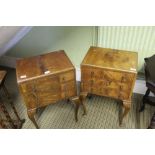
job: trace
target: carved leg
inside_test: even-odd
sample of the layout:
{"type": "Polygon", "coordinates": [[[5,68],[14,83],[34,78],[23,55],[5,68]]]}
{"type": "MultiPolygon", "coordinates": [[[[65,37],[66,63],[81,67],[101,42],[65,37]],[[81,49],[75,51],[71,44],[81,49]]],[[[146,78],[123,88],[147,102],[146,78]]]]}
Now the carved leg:
{"type": "Polygon", "coordinates": [[[70,99],[75,105],[75,119],[77,123],[78,119],[78,114],[79,106],[82,105],[84,112],[83,116],[84,115],[86,114],[86,108],[84,102],[84,101],[88,93],[84,92],[83,92],[81,93],[79,94],[81,95],[72,98],[70,99]]]}
{"type": "Polygon", "coordinates": [[[87,114],[86,107],[83,101],[82,100],[83,111],[84,111],[83,115],[86,115],[87,114]]]}
{"type": "Polygon", "coordinates": [[[39,127],[35,119],[34,115],[36,114],[36,110],[28,110],[27,113],[29,118],[33,123],[38,130],[39,128],[39,127]]]}
{"type": "Polygon", "coordinates": [[[147,90],[144,96],[143,95],[142,105],[139,111],[140,112],[142,112],[145,108],[145,104],[147,99],[146,99],[149,95],[150,94],[150,90],[148,88],[147,90]]]}
{"type": "Polygon", "coordinates": [[[75,120],[77,123],[78,119],[78,112],[80,104],[77,103],[75,106],[75,120]]]}
{"type": "Polygon", "coordinates": [[[87,92],[81,92],[80,95],[80,101],[82,105],[84,113],[82,114],[85,115],[86,115],[87,111],[86,113],[86,107],[84,103],[84,101],[86,98],[88,94],[87,92]]]}
{"type": "Polygon", "coordinates": [[[75,107],[75,119],[77,123],[78,120],[78,112],[80,104],[80,101],[78,96],[71,98],[70,100],[74,103],[75,107]]]}
{"type": "Polygon", "coordinates": [[[124,110],[122,115],[121,113],[120,121],[119,124],[121,125],[125,116],[127,115],[131,107],[131,101],[127,100],[129,101],[123,101],[123,106],[124,110]]]}

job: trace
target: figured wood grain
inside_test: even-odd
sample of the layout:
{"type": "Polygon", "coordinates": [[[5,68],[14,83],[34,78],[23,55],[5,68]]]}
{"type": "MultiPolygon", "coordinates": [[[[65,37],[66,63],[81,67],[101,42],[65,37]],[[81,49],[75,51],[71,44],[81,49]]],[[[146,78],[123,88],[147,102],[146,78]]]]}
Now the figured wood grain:
{"type": "Polygon", "coordinates": [[[77,96],[76,81],[75,73],[75,69],[73,65],[67,56],[64,51],[55,51],[57,52],[53,52],[33,57],[28,58],[24,58],[17,61],[16,68],[17,81],[19,86],[20,91],[22,95],[26,105],[28,114],[29,117],[36,127],[37,128],[39,127],[35,121],[34,116],[38,108],[46,106],[50,104],[53,104],[60,100],[65,99],[67,99],[71,97],[77,96]]]}
{"type": "MultiPolygon", "coordinates": [[[[137,60],[138,56],[136,52],[132,52],[113,49],[102,48],[98,47],[90,47],[84,59],[81,64],[81,92],[85,92],[98,95],[110,97],[117,99],[122,100],[124,108],[128,107],[128,110],[130,106],[125,106],[130,103],[131,105],[131,98],[136,78],[137,70],[137,60]]],[[[129,112],[125,109],[125,113],[129,112]]],[[[124,117],[126,114],[121,115],[124,117]]],[[[120,122],[122,123],[123,118],[120,122]]]]}
{"type": "Polygon", "coordinates": [[[18,68],[16,71],[17,78],[17,82],[20,83],[20,82],[35,79],[41,77],[46,76],[45,72],[48,71],[49,71],[49,73],[48,75],[65,72],[69,70],[73,70],[74,68],[73,64],[71,62],[68,57],[62,49],[61,51],[57,51],[45,54],[44,54],[37,56],[26,58],[24,58],[17,60],[16,64],[16,68],[18,68]],[[25,78],[21,78],[21,76],[26,76],[25,78]],[[30,70],[31,67],[31,72],[30,70]]]}
{"type": "Polygon", "coordinates": [[[135,72],[136,74],[137,66],[137,60],[138,56],[137,52],[127,51],[120,50],[114,49],[105,48],[95,47],[90,47],[90,48],[87,53],[81,65],[98,66],[101,68],[104,68],[117,70],[131,72],[135,72]]]}

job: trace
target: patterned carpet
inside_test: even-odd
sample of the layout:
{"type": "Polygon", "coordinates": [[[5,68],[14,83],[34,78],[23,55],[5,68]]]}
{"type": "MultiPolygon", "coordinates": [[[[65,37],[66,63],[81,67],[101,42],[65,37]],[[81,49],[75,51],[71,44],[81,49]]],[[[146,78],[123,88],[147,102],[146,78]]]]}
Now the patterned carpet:
{"type": "MultiPolygon", "coordinates": [[[[87,115],[83,116],[82,115],[83,112],[81,107],[79,110],[79,121],[75,123],[74,114],[74,105],[71,103],[67,103],[66,101],[62,101],[55,104],[52,104],[48,106],[44,109],[40,109],[37,114],[36,117],[39,126],[43,129],[99,129],[121,129],[119,128],[134,129],[147,128],[149,123],[150,123],[151,116],[153,115],[155,108],[151,106],[147,105],[145,111],[140,113],[138,112],[140,104],[141,104],[142,95],[137,94],[133,94],[132,101],[132,106],[130,111],[126,118],[125,118],[123,123],[122,126],[119,126],[119,110],[122,104],[118,104],[114,99],[103,97],[93,95],[91,99],[86,98],[85,104],[86,102],[87,111],[87,115]]],[[[23,126],[23,129],[31,129],[35,128],[31,121],[27,118],[26,108],[22,99],[22,98],[19,93],[16,81],[15,70],[13,69],[7,69],[8,73],[6,81],[6,85],[13,98],[14,102],[15,105],[18,111],[21,118],[25,118],[27,120],[26,121],[23,126]]],[[[15,118],[14,114],[13,113],[8,104],[8,102],[5,98],[3,94],[3,92],[1,92],[2,99],[3,99],[12,117],[15,118]]]]}

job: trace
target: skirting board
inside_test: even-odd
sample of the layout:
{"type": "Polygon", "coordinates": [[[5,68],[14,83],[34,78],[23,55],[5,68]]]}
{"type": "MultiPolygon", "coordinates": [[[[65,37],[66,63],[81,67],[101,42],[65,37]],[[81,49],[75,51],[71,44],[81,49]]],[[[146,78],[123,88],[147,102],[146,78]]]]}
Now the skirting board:
{"type": "MultiPolygon", "coordinates": [[[[0,65],[12,68],[16,68],[16,60],[21,58],[10,57],[8,56],[1,56],[0,59],[0,65]]],[[[133,92],[140,94],[145,94],[146,90],[147,89],[145,85],[145,81],[143,80],[136,80],[135,86],[133,92]]],[[[81,81],[81,75],[80,68],[76,67],[76,81],[81,81]]],[[[151,96],[153,95],[152,93],[151,96]]]]}

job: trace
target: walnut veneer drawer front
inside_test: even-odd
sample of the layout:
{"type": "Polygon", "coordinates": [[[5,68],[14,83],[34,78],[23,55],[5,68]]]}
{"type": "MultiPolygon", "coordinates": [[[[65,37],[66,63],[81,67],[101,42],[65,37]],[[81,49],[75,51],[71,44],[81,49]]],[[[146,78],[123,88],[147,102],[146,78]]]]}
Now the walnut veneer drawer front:
{"type": "MultiPolygon", "coordinates": [[[[76,93],[76,84],[74,78],[74,72],[72,71],[70,72],[65,73],[61,74],[56,75],[58,76],[53,76],[53,75],[37,79],[20,85],[21,89],[21,91],[25,94],[25,98],[32,96],[33,99],[30,99],[36,102],[37,101],[36,105],[33,104],[33,108],[35,106],[45,106],[46,104],[55,102],[60,98],[65,98],[74,96],[76,93]],[[70,81],[71,80],[73,81],[70,81]],[[33,95],[30,95],[31,94],[33,95]]],[[[28,103],[28,107],[30,107],[29,105],[28,103]]],[[[29,103],[29,100],[28,101],[29,103]]]]}
{"type": "Polygon", "coordinates": [[[34,118],[35,113],[38,108],[46,106],[50,104],[53,104],[60,100],[64,99],[68,99],[77,95],[76,87],[75,70],[75,69],[71,62],[67,56],[64,51],[55,51],[57,52],[53,52],[33,57],[29,58],[25,58],[17,61],[16,70],[17,77],[17,81],[19,85],[20,91],[24,99],[25,104],[26,104],[28,115],[31,120],[38,129],[38,126],[34,118]]]}
{"type": "Polygon", "coordinates": [[[137,70],[136,72],[138,56],[136,52],[125,51],[113,49],[104,48],[96,47],[91,47],[88,51],[81,64],[81,91],[84,92],[88,93],[93,94],[110,97],[117,99],[119,99],[123,101],[123,107],[125,108],[122,119],[125,115],[126,115],[130,108],[131,104],[131,99],[132,93],[136,78],[137,70]]]}
{"type": "Polygon", "coordinates": [[[123,73],[116,71],[110,71],[105,69],[91,68],[86,67],[82,67],[82,72],[81,81],[82,89],[83,91],[87,91],[90,93],[94,93],[95,91],[95,94],[100,95],[112,97],[122,99],[129,99],[130,95],[130,93],[132,90],[132,80],[133,82],[135,77],[134,74],[128,73],[123,73]]]}
{"type": "Polygon", "coordinates": [[[102,69],[90,67],[85,67],[85,66],[81,68],[82,74],[82,80],[91,80],[93,79],[98,80],[98,79],[106,81],[112,81],[121,82],[126,83],[124,82],[129,82],[133,81],[134,77],[134,75],[130,73],[127,73],[115,71],[111,71],[106,69],[102,69]]]}
{"type": "Polygon", "coordinates": [[[49,76],[37,79],[35,83],[36,90],[39,91],[48,91],[57,92],[61,89],[58,88],[60,87],[59,84],[60,86],[59,77],[54,75],[55,76],[51,75],[49,76]]]}
{"type": "Polygon", "coordinates": [[[82,81],[81,83],[82,91],[87,92],[98,95],[113,97],[113,98],[126,99],[126,100],[129,99],[130,94],[131,90],[131,85],[129,85],[123,84],[125,85],[119,85],[118,83],[110,82],[112,83],[106,82],[100,82],[100,84],[95,84],[95,81],[94,84],[92,84],[88,82],[82,81]]]}
{"type": "Polygon", "coordinates": [[[22,94],[24,99],[24,101],[26,105],[27,109],[32,109],[36,108],[37,104],[38,100],[37,102],[36,94],[32,93],[28,93],[30,94],[22,94]]]}
{"type": "Polygon", "coordinates": [[[61,84],[61,98],[68,98],[70,96],[75,96],[76,92],[76,82],[75,81],[72,81],[68,82],[61,84]]]}
{"type": "Polygon", "coordinates": [[[74,73],[75,72],[71,71],[66,73],[60,74],[59,78],[60,76],[60,81],[61,83],[66,82],[72,80],[74,80],[74,73]]]}

